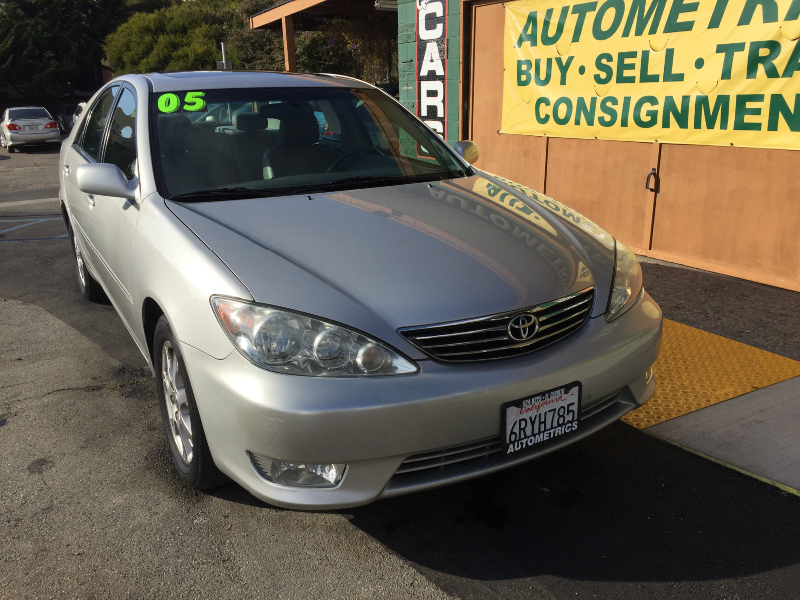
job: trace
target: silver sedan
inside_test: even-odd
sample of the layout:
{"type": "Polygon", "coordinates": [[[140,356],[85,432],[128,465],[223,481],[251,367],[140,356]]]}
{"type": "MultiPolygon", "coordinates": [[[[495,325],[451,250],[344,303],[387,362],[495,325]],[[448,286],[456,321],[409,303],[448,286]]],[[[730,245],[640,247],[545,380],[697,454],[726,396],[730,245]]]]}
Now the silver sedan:
{"type": "Polygon", "coordinates": [[[61,144],[60,130],[57,122],[44,107],[16,107],[6,109],[0,122],[0,145],[6,148],[9,153],[15,152],[20,146],[31,145],[61,144]]]}
{"type": "Polygon", "coordinates": [[[209,72],[132,75],[112,80],[91,99],[61,151],[60,192],[83,295],[90,300],[108,296],[154,372],[167,442],[180,479],[199,490],[233,479],[264,501],[285,507],[315,509],[354,506],[499,470],[561,448],[597,431],[648,400],[656,387],[652,367],[660,348],[662,312],[644,290],[637,257],[600,227],[558,202],[521,185],[475,169],[479,149],[470,141],[449,146],[386,93],[354,79],[327,75],[209,72]]]}

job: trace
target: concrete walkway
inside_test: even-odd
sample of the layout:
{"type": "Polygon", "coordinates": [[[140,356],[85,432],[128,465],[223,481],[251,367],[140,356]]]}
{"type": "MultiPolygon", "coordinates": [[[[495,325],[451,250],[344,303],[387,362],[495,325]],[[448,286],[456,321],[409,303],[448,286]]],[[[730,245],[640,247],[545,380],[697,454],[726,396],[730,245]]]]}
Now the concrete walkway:
{"type": "Polygon", "coordinates": [[[646,432],[707,456],[790,490],[800,496],[800,376],[782,382],[647,428],[646,432]]]}
{"type": "Polygon", "coordinates": [[[626,421],[648,433],[800,496],[800,371],[800,293],[692,269],[648,260],[642,263],[646,288],[662,308],[666,320],[662,354],[656,365],[657,391],[649,404],[625,417],[626,421]]]}

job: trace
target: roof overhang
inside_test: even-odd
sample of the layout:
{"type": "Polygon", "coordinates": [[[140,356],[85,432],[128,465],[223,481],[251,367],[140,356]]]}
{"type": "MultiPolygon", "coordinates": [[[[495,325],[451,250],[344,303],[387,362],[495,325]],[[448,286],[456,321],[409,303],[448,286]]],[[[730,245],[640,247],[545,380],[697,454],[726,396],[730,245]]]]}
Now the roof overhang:
{"type": "Polygon", "coordinates": [[[258,28],[275,29],[280,28],[282,19],[293,16],[296,30],[314,30],[318,28],[324,28],[325,21],[332,18],[342,18],[358,20],[391,19],[396,19],[396,5],[391,9],[392,2],[371,0],[290,0],[263,12],[250,17],[250,29],[258,28]]]}

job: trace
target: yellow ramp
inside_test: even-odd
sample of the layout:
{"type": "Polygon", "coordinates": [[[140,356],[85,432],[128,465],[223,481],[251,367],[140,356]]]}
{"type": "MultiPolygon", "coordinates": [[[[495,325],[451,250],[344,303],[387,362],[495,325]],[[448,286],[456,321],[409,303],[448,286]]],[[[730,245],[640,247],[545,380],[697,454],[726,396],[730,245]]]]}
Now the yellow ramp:
{"type": "Polygon", "coordinates": [[[762,350],[664,318],[664,326],[661,353],[654,366],[657,383],[656,392],[647,404],[627,414],[622,420],[635,427],[642,429],[800,375],[800,362],[762,350]]]}

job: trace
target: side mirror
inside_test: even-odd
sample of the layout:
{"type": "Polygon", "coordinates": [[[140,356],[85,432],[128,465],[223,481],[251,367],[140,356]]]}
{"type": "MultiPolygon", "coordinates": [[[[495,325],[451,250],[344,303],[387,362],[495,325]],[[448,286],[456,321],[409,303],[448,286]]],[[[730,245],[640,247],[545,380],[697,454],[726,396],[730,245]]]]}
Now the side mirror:
{"type": "Polygon", "coordinates": [[[102,163],[98,164],[88,164],[80,165],[76,171],[77,186],[83,192],[89,194],[122,198],[133,200],[135,196],[135,190],[138,184],[137,180],[128,181],[121,170],[116,165],[102,163]]]}
{"type": "Polygon", "coordinates": [[[77,105],[75,109],[74,114],[75,116],[79,116],[82,112],[83,110],[83,106],[79,105],[77,105]]]}
{"type": "Polygon", "coordinates": [[[454,149],[464,160],[470,164],[474,164],[479,158],[478,145],[471,141],[464,140],[455,143],[453,146],[454,149]]]}

